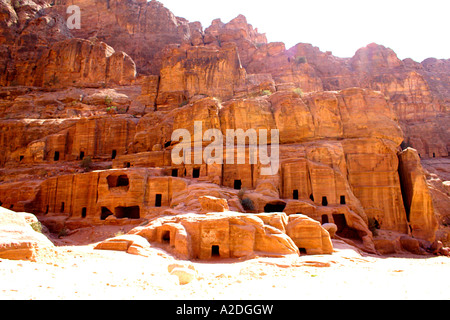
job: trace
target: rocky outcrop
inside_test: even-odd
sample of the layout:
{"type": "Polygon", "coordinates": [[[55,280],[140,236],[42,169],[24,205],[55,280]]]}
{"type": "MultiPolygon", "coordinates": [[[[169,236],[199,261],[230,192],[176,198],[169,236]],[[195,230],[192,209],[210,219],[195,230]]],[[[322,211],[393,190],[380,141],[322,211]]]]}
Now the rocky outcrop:
{"type": "Polygon", "coordinates": [[[192,97],[199,94],[226,99],[231,98],[234,94],[235,90],[245,78],[245,72],[240,63],[236,46],[233,43],[219,48],[209,47],[187,47],[174,48],[166,52],[165,58],[162,65],[157,104],[164,105],[174,103],[178,106],[192,97]]]}
{"type": "Polygon", "coordinates": [[[305,61],[302,57],[291,56],[288,51],[286,51],[284,43],[270,43],[265,45],[260,46],[251,57],[250,61],[246,67],[248,73],[263,73],[270,74],[277,83],[280,88],[287,87],[300,92],[310,92],[323,90],[323,84],[317,73],[312,66],[305,61]]]}
{"type": "MultiPolygon", "coordinates": [[[[161,51],[169,44],[180,44],[184,42],[189,42],[191,31],[189,24],[185,19],[176,17],[158,1],[139,1],[131,2],[124,0],[108,0],[97,2],[94,6],[91,0],[77,1],[76,5],[80,7],[82,19],[82,28],[72,30],[72,34],[76,37],[86,39],[95,38],[106,43],[118,51],[126,52],[136,64],[138,73],[147,74],[158,74],[161,67],[161,51]]],[[[57,2],[53,9],[64,16],[67,6],[72,5],[70,1],[63,0],[57,2]]]]}
{"type": "Polygon", "coordinates": [[[126,235],[117,236],[113,238],[109,238],[97,244],[93,249],[102,250],[123,251],[132,254],[144,256],[146,255],[146,251],[151,247],[147,240],[137,235],[126,234],[126,235]]]}
{"type": "Polygon", "coordinates": [[[237,45],[239,56],[244,67],[246,67],[251,58],[252,54],[256,51],[258,47],[262,46],[263,44],[267,44],[267,40],[265,34],[259,34],[258,29],[254,29],[252,25],[248,24],[247,19],[242,15],[239,16],[227,23],[223,23],[220,19],[213,20],[210,27],[206,28],[203,37],[203,43],[208,46],[210,45],[221,46],[228,43],[234,43],[237,45]]]}
{"type": "Polygon", "coordinates": [[[450,102],[450,84],[448,74],[450,71],[450,59],[444,59],[428,58],[421,62],[420,66],[413,64],[417,68],[419,73],[423,76],[429,85],[430,89],[442,103],[447,106],[450,102]]]}
{"type": "Polygon", "coordinates": [[[288,50],[288,54],[290,58],[300,64],[308,64],[313,68],[323,84],[323,89],[329,91],[353,87],[360,87],[360,82],[354,75],[349,65],[349,58],[340,58],[335,56],[330,52],[322,52],[319,48],[307,43],[299,43],[288,50]]]}
{"type": "Polygon", "coordinates": [[[399,154],[400,164],[399,172],[402,185],[403,195],[407,216],[411,230],[412,235],[420,239],[424,239],[433,242],[435,239],[435,234],[438,228],[438,224],[434,213],[432,199],[426,183],[424,172],[420,163],[420,159],[416,150],[408,148],[399,154]]]}
{"type": "MultiPolygon", "coordinates": [[[[419,159],[447,157],[449,148],[447,60],[428,59],[419,64],[410,59],[400,60],[391,49],[374,43],[360,49],[350,58],[338,58],[309,44],[300,43],[289,49],[281,42],[271,43],[241,15],[227,23],[217,20],[204,30],[200,23],[176,17],[159,2],[112,0],[96,2],[81,0],[82,29],[68,30],[66,23],[68,1],[45,2],[0,0],[0,153],[0,204],[15,210],[34,212],[53,232],[97,224],[137,225],[147,220],[160,221],[149,229],[167,228],[178,253],[185,257],[209,257],[217,245],[219,256],[234,257],[250,255],[261,250],[272,254],[293,253],[300,249],[309,253],[330,253],[330,246],[321,224],[333,224],[337,237],[351,239],[365,251],[387,250],[386,241],[373,234],[375,226],[387,231],[431,241],[438,230],[440,240],[445,235],[434,219],[436,212],[442,225],[446,220],[446,179],[434,180],[434,172],[427,176],[433,200],[428,193],[419,159]],[[250,136],[243,147],[226,155],[233,163],[214,162],[212,157],[200,163],[174,163],[172,150],[181,146],[171,134],[178,129],[186,129],[192,144],[207,152],[212,138],[202,139],[209,129],[218,129],[224,139],[215,145],[226,148],[227,131],[240,129],[250,134],[268,131],[268,148],[279,145],[279,162],[266,176],[268,165],[249,163],[253,149],[250,136]],[[198,228],[212,230],[222,242],[201,244],[198,228]],[[221,238],[222,232],[235,233],[237,241],[221,238]],[[271,130],[278,130],[279,136],[271,136],[271,130]],[[185,219],[181,214],[198,214],[185,219]],[[201,124],[201,134],[195,131],[201,124]]],[[[123,238],[103,244],[145,252],[145,248],[123,238]]],[[[147,237],[154,242],[165,242],[161,234],[147,237]]]]}
{"type": "Polygon", "coordinates": [[[204,213],[215,212],[224,212],[229,211],[229,209],[228,204],[226,199],[221,199],[209,196],[202,196],[198,198],[198,199],[201,205],[203,214],[204,213]]]}
{"type": "Polygon", "coordinates": [[[127,147],[134,137],[136,124],[130,118],[117,116],[118,117],[102,117],[86,119],[62,121],[53,120],[41,121],[5,122],[1,125],[5,129],[2,135],[4,140],[11,137],[5,148],[5,163],[13,164],[19,162],[24,164],[71,160],[82,160],[86,157],[97,158],[105,157],[109,158],[126,153],[127,147]]]}
{"type": "Polygon", "coordinates": [[[432,60],[424,61],[423,65],[414,62],[410,59],[400,60],[392,50],[383,46],[372,43],[365,47],[358,50],[351,59],[339,59],[321,52],[316,48],[301,44],[296,46],[294,52],[300,52],[318,73],[324,84],[324,88],[333,90],[340,89],[353,85],[379,91],[388,97],[405,135],[405,145],[416,148],[423,158],[444,156],[448,155],[447,141],[449,141],[448,133],[443,129],[443,123],[448,117],[448,95],[445,77],[442,77],[442,71],[437,71],[436,65],[442,66],[442,70],[446,70],[446,60],[432,60]]]}
{"type": "Polygon", "coordinates": [[[301,252],[303,251],[309,254],[331,254],[333,251],[333,246],[331,242],[330,234],[321,226],[319,222],[303,215],[291,215],[289,218],[289,222],[286,227],[286,233],[294,242],[301,252]]]}
{"type": "MultiPolygon", "coordinates": [[[[163,176],[161,171],[148,169],[125,169],[119,170],[96,171],[82,174],[66,175],[48,179],[42,182],[33,200],[27,204],[27,209],[40,212],[43,220],[56,216],[64,216],[67,224],[68,229],[83,225],[107,223],[118,224],[130,222],[135,223],[142,222],[145,216],[160,213],[163,209],[168,207],[174,195],[186,189],[187,182],[182,179],[163,176]]],[[[6,198],[2,191],[1,198],[6,198]]]]}
{"type": "Polygon", "coordinates": [[[428,188],[431,194],[434,212],[439,224],[439,229],[436,234],[437,240],[442,241],[447,247],[450,243],[450,159],[446,158],[440,158],[438,159],[432,159],[422,160],[422,165],[425,172],[428,188]]]}
{"type": "MultiPolygon", "coordinates": [[[[42,147],[43,161],[79,159],[83,156],[90,156],[95,159],[114,158],[113,167],[119,169],[125,167],[160,167],[165,169],[151,171],[151,174],[166,175],[198,180],[230,188],[242,187],[251,190],[246,195],[254,204],[254,211],[263,212],[268,204],[275,204],[281,199],[312,201],[314,207],[341,206],[333,212],[325,213],[320,210],[309,211],[310,215],[319,221],[335,222],[334,216],[345,216],[340,229],[351,228],[371,248],[371,235],[367,227],[368,218],[376,218],[384,228],[408,232],[398,176],[398,162],[395,150],[402,140],[402,133],[396,121],[392,109],[381,94],[365,89],[354,88],[335,92],[324,92],[307,94],[302,98],[296,93],[288,90],[249,99],[234,99],[221,103],[215,98],[195,98],[184,107],[143,117],[135,127],[134,120],[127,117],[106,117],[80,120],[72,127],[44,140],[42,147]],[[261,165],[254,165],[247,161],[240,166],[229,164],[174,165],[171,160],[171,133],[177,129],[187,129],[195,141],[194,122],[202,123],[202,133],[209,129],[219,129],[225,137],[229,128],[279,130],[280,136],[280,170],[272,176],[261,176],[261,165]],[[55,160],[57,151],[60,158],[55,160]]],[[[172,195],[171,191],[162,190],[160,206],[165,207],[171,206],[180,211],[200,211],[199,197],[208,195],[233,201],[229,206],[239,210],[243,209],[235,195],[219,189],[216,194],[211,187],[202,188],[198,187],[198,192],[188,187],[183,195],[172,195]]],[[[86,216],[99,218],[102,206],[112,213],[119,204],[100,205],[104,197],[110,198],[107,193],[93,193],[83,195],[93,204],[69,209],[73,217],[80,217],[82,208],[86,208],[86,216]]],[[[154,203],[137,197],[131,205],[119,205],[124,207],[140,206],[142,217],[153,212],[154,203]]],[[[59,210],[58,206],[43,200],[38,206],[40,212],[59,210]]],[[[98,174],[85,174],[86,178],[102,181],[98,174]]],[[[141,183],[129,180],[130,185],[141,183]]]]}
{"type": "Polygon", "coordinates": [[[149,242],[162,244],[169,250],[183,258],[188,259],[233,258],[248,257],[256,254],[262,255],[299,254],[297,245],[301,245],[303,249],[312,253],[331,254],[333,249],[328,232],[321,228],[320,224],[305,216],[292,217],[287,225],[282,225],[283,231],[271,225],[264,222],[265,218],[257,216],[229,212],[227,213],[210,213],[205,216],[193,215],[187,215],[156,219],[146,226],[133,229],[130,233],[146,238],[149,242]],[[285,227],[288,233],[284,232],[285,227]]]}
{"type": "Polygon", "coordinates": [[[38,68],[35,78],[35,84],[39,86],[52,87],[80,86],[87,87],[98,87],[115,84],[129,84],[135,79],[136,73],[135,65],[132,59],[124,52],[115,52],[113,48],[101,42],[95,43],[88,40],[76,39],[72,39],[54,44],[47,52],[43,54],[37,64],[38,68]]]}
{"type": "Polygon", "coordinates": [[[16,1],[2,0],[0,3],[0,50],[2,54],[0,58],[1,63],[0,72],[0,83],[2,86],[11,85],[34,85],[36,64],[48,47],[56,42],[65,40],[73,37],[65,22],[64,16],[53,10],[47,10],[51,5],[46,1],[16,1]]]}
{"type": "Polygon", "coordinates": [[[53,247],[53,243],[44,235],[37,231],[37,227],[41,225],[33,215],[11,211],[0,206],[0,259],[21,260],[35,260],[40,251],[53,247]],[[33,229],[31,225],[35,226],[36,230],[33,229]]]}

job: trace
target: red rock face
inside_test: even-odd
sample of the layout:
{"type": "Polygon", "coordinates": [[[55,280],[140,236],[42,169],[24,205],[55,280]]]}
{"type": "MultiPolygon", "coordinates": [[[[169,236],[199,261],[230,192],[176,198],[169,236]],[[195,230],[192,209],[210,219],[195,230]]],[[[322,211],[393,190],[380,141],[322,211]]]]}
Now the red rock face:
{"type": "MultiPolygon", "coordinates": [[[[138,72],[145,74],[158,74],[161,66],[161,51],[167,45],[177,43],[190,42],[191,31],[188,22],[184,19],[176,17],[158,1],[139,1],[131,2],[124,0],[111,0],[92,3],[90,0],[76,2],[81,10],[82,21],[81,28],[72,30],[73,36],[86,39],[93,37],[106,43],[118,51],[124,51],[135,61],[138,72]]],[[[59,1],[54,8],[63,16],[68,5],[72,5],[71,1],[59,1]]]]}
{"type": "Polygon", "coordinates": [[[133,61],[126,53],[120,52],[115,52],[114,49],[102,42],[95,43],[88,40],[76,39],[71,39],[55,43],[42,55],[37,64],[36,78],[34,84],[38,86],[51,87],[63,87],[74,86],[97,87],[115,84],[125,84],[130,83],[135,79],[136,73],[135,65],[133,61]]]}
{"type": "MultiPolygon", "coordinates": [[[[4,207],[35,213],[55,230],[100,224],[140,224],[141,220],[185,213],[203,213],[198,199],[207,196],[216,197],[220,207],[242,212],[284,211],[296,221],[286,234],[287,221],[274,221],[263,215],[264,225],[248,217],[249,226],[233,223],[217,230],[206,220],[211,232],[252,230],[251,235],[270,234],[270,238],[256,237],[246,246],[266,249],[273,254],[277,249],[274,243],[281,238],[289,244],[289,252],[298,252],[293,244],[305,246],[308,227],[320,232],[309,252],[329,252],[328,239],[317,223],[336,223],[338,235],[360,239],[364,250],[375,252],[375,244],[369,222],[385,229],[433,241],[437,227],[433,206],[449,199],[441,190],[429,194],[419,158],[447,157],[449,148],[449,60],[428,59],[419,64],[409,59],[401,61],[391,49],[374,43],[362,48],[351,58],[338,58],[309,44],[300,43],[288,50],[283,43],[271,43],[241,15],[226,24],[218,19],[204,30],[200,23],[176,17],[159,2],[112,0],[102,1],[82,0],[77,3],[81,10],[81,29],[68,30],[66,8],[72,2],[61,0],[54,3],[0,0],[0,172],[0,202],[4,207]],[[174,130],[185,129],[194,137],[194,122],[201,122],[203,131],[217,128],[224,136],[229,129],[279,130],[280,152],[279,171],[263,177],[261,164],[174,164],[170,153],[177,143],[171,139],[174,130]],[[417,149],[417,154],[411,151],[397,152],[409,146],[417,149]]],[[[175,218],[163,225],[185,239],[188,234],[195,235],[195,223],[175,218]]],[[[438,205],[441,222],[446,220],[444,206],[438,205]]],[[[230,250],[238,252],[240,243],[230,243],[230,250]]],[[[201,255],[209,256],[212,242],[201,255]]],[[[190,258],[189,245],[181,249],[190,258]]]]}
{"type": "Polygon", "coordinates": [[[245,78],[245,73],[240,64],[238,53],[234,44],[229,44],[220,48],[204,47],[198,47],[176,48],[167,51],[162,65],[157,104],[165,105],[172,99],[181,102],[194,96],[200,94],[227,99],[233,97],[236,88],[245,78]]]}

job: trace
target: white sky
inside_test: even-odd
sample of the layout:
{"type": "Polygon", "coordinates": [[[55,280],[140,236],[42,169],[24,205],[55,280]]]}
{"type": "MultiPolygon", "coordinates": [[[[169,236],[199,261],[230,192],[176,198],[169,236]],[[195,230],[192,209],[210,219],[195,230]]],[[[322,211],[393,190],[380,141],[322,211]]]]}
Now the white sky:
{"type": "Polygon", "coordinates": [[[248,22],[267,36],[269,42],[282,41],[289,48],[300,42],[309,43],[320,48],[321,51],[332,51],[336,57],[352,57],[357,50],[373,42],[393,49],[400,59],[411,58],[419,62],[429,57],[444,59],[450,58],[450,0],[378,0],[374,1],[352,0],[224,0],[158,0],[176,15],[187,19],[191,22],[200,21],[205,29],[210,25],[212,20],[220,18],[225,24],[240,14],[246,16],[248,22]]]}

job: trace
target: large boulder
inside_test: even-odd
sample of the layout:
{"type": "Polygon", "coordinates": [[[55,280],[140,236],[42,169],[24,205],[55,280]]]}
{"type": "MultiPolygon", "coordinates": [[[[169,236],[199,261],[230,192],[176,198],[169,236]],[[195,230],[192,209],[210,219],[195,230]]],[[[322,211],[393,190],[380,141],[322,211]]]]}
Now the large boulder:
{"type": "Polygon", "coordinates": [[[35,260],[40,249],[49,248],[53,247],[53,244],[46,236],[39,232],[34,230],[32,226],[38,226],[39,222],[29,214],[16,213],[16,212],[0,207],[0,258],[14,260],[35,260]]]}
{"type": "Polygon", "coordinates": [[[298,248],[289,236],[283,231],[265,223],[262,219],[255,215],[232,212],[217,212],[204,215],[190,214],[159,218],[146,225],[134,229],[129,233],[142,236],[152,243],[162,245],[164,249],[184,259],[192,259],[231,258],[250,257],[256,254],[273,256],[294,254],[298,254],[298,248]]]}
{"type": "Polygon", "coordinates": [[[109,238],[97,244],[94,249],[100,250],[123,251],[132,254],[146,256],[145,250],[151,247],[146,239],[137,235],[133,235],[127,234],[111,238],[109,238]]]}
{"type": "Polygon", "coordinates": [[[319,222],[312,219],[304,215],[290,215],[286,230],[287,235],[292,239],[301,252],[304,250],[306,254],[332,254],[333,250],[333,246],[331,240],[330,235],[326,229],[321,226],[319,222]]]}
{"type": "Polygon", "coordinates": [[[201,205],[203,214],[204,213],[215,212],[222,212],[229,211],[229,209],[228,204],[226,199],[213,197],[209,196],[202,196],[198,198],[198,199],[201,205]]]}

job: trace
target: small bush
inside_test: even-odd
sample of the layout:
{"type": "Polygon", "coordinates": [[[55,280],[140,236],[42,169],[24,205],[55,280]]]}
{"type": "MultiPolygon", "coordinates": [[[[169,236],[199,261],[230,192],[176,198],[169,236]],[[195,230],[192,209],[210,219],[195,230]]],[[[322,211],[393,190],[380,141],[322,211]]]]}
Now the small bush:
{"type": "Polygon", "coordinates": [[[369,218],[368,221],[368,227],[371,232],[372,232],[374,236],[376,236],[378,235],[378,231],[376,230],[380,229],[380,226],[378,222],[375,218],[369,218]]]}
{"type": "Polygon", "coordinates": [[[406,140],[402,141],[401,146],[402,150],[404,150],[411,146],[409,142],[410,141],[404,141],[406,140]]]}
{"type": "Polygon", "coordinates": [[[41,233],[42,233],[42,226],[40,222],[38,221],[36,222],[34,222],[30,224],[30,225],[34,231],[41,233]]]}
{"type": "Polygon", "coordinates": [[[253,201],[249,198],[244,198],[246,199],[241,199],[241,203],[243,207],[246,211],[254,211],[255,209],[255,207],[253,201]]]}
{"type": "Polygon", "coordinates": [[[298,87],[298,88],[293,89],[293,92],[297,94],[301,97],[303,96],[303,94],[302,89],[298,87]]]}
{"type": "Polygon", "coordinates": [[[68,232],[66,228],[63,228],[59,231],[58,236],[59,238],[64,237],[68,235],[68,232]]]}
{"type": "Polygon", "coordinates": [[[269,90],[262,90],[261,93],[263,95],[270,95],[273,93],[269,90]]]}
{"type": "Polygon", "coordinates": [[[242,202],[243,197],[246,191],[246,190],[247,189],[244,188],[240,189],[237,195],[238,197],[241,201],[242,202]]]}
{"type": "Polygon", "coordinates": [[[85,157],[83,160],[82,160],[80,165],[85,171],[89,171],[92,167],[92,160],[90,156],[85,157]]]}
{"type": "Polygon", "coordinates": [[[241,189],[240,189],[237,195],[245,211],[254,211],[255,209],[255,207],[253,201],[249,198],[243,198],[247,189],[243,188],[241,189]]]}
{"type": "Polygon", "coordinates": [[[126,234],[124,231],[121,230],[117,232],[114,234],[114,237],[117,237],[122,236],[126,234]]]}
{"type": "Polygon", "coordinates": [[[107,113],[110,114],[115,114],[117,112],[118,108],[115,106],[110,106],[106,108],[107,113]]]}
{"type": "Polygon", "coordinates": [[[299,65],[300,64],[308,63],[307,62],[307,60],[305,56],[299,56],[295,58],[295,63],[299,65]]]}
{"type": "Polygon", "coordinates": [[[113,101],[111,97],[107,96],[105,98],[105,105],[110,106],[112,105],[113,101]]]}

